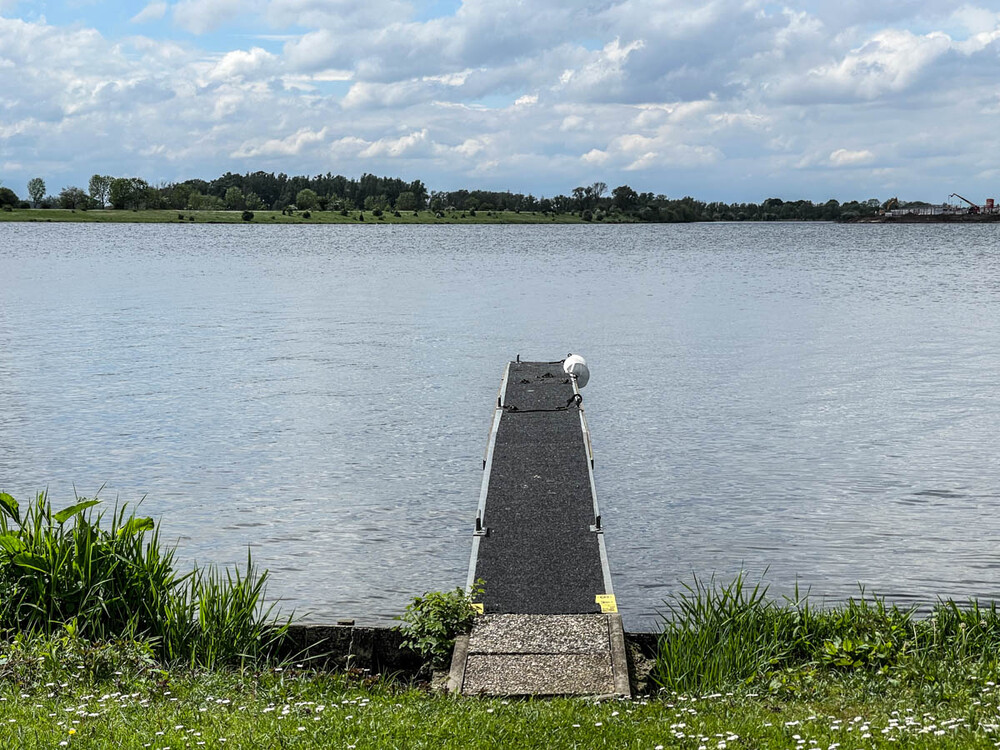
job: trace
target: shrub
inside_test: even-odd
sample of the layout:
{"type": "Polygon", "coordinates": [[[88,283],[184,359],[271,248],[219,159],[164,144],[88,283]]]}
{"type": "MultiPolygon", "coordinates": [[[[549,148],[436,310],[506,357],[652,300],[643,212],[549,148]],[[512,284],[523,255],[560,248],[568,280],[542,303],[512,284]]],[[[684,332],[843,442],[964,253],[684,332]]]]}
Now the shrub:
{"type": "Polygon", "coordinates": [[[306,219],[310,219],[311,217],[311,212],[307,210],[302,213],[302,218],[306,219]]]}
{"type": "Polygon", "coordinates": [[[399,618],[405,625],[402,629],[404,634],[403,645],[420,653],[429,667],[438,668],[445,666],[450,658],[456,636],[470,630],[477,612],[473,605],[474,600],[481,597],[483,590],[482,581],[478,581],[469,595],[460,587],[448,592],[427,592],[413,599],[399,618]]]}
{"type": "Polygon", "coordinates": [[[372,210],[372,214],[377,217],[381,217],[383,214],[383,212],[381,208],[376,207],[372,210]]]}
{"type": "Polygon", "coordinates": [[[8,212],[12,212],[13,210],[12,206],[8,204],[6,204],[2,206],[2,210],[8,212]]]}

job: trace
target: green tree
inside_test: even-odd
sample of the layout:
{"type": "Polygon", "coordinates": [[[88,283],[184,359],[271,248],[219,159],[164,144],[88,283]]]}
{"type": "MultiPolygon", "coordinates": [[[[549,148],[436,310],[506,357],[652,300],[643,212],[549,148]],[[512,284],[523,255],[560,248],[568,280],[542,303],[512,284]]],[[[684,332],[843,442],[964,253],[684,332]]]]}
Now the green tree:
{"type": "Polygon", "coordinates": [[[589,207],[596,208],[607,191],[607,184],[601,181],[597,181],[585,189],[588,205],[589,207]]]}
{"type": "Polygon", "coordinates": [[[190,208],[189,201],[191,195],[195,193],[195,188],[191,185],[187,183],[180,183],[171,186],[167,189],[165,197],[169,208],[178,210],[182,210],[190,208]]]}
{"type": "Polygon", "coordinates": [[[639,196],[629,185],[622,185],[612,190],[612,199],[616,208],[623,212],[628,212],[637,206],[639,196]]]}
{"type": "Polygon", "coordinates": [[[104,208],[107,204],[111,182],[113,178],[109,176],[94,174],[90,179],[88,187],[90,197],[98,208],[104,208]]]}
{"type": "Polygon", "coordinates": [[[90,198],[80,187],[65,187],[60,193],[59,198],[60,206],[64,209],[75,209],[88,207],[90,203],[90,198]]]}
{"type": "Polygon", "coordinates": [[[254,192],[250,190],[245,197],[245,208],[252,211],[264,209],[265,205],[261,198],[254,192]]]}
{"type": "Polygon", "coordinates": [[[35,207],[39,205],[45,196],[46,190],[44,179],[37,177],[29,180],[27,184],[28,195],[35,207]]]}
{"type": "Polygon", "coordinates": [[[20,201],[18,197],[10,188],[0,187],[0,207],[7,206],[15,207],[19,205],[20,201]]]}
{"type": "Polygon", "coordinates": [[[109,189],[109,199],[114,209],[138,209],[146,206],[150,197],[150,185],[140,178],[116,178],[111,181],[109,189]]]}
{"type": "Polygon", "coordinates": [[[295,204],[298,209],[303,210],[316,209],[318,206],[318,196],[316,192],[311,189],[306,188],[299,191],[296,195],[295,204]]]}
{"type": "Polygon", "coordinates": [[[395,206],[398,211],[410,211],[418,209],[418,203],[416,194],[411,191],[403,191],[397,198],[395,206]]]}
{"type": "Polygon", "coordinates": [[[421,180],[417,179],[410,183],[406,188],[405,192],[412,192],[416,199],[417,204],[416,209],[421,210],[427,206],[428,200],[428,190],[421,180]]]}
{"type": "Polygon", "coordinates": [[[191,210],[220,210],[224,209],[225,205],[222,199],[211,195],[205,195],[197,192],[190,195],[188,204],[191,210]]]}
{"type": "Polygon", "coordinates": [[[235,186],[230,186],[225,193],[224,202],[227,209],[232,210],[244,210],[246,206],[245,196],[240,188],[235,186]]]}
{"type": "Polygon", "coordinates": [[[388,199],[383,193],[378,195],[370,195],[365,198],[363,208],[366,210],[373,211],[377,210],[381,211],[388,208],[388,199]]]}

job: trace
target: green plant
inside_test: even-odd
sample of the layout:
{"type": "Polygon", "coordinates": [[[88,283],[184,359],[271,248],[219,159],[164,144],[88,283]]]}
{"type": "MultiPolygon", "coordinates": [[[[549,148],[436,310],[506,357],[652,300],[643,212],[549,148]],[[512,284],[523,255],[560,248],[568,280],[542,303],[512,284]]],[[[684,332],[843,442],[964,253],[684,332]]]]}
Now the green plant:
{"type": "Polygon", "coordinates": [[[815,610],[797,590],[793,598],[778,602],[768,599],[760,582],[751,587],[740,573],[730,584],[703,583],[697,579],[667,602],[652,678],[662,686],[675,690],[713,690],[732,683],[766,681],[773,686],[801,685],[801,674],[846,673],[939,684],[949,679],[948,670],[978,663],[982,669],[995,669],[1000,648],[1000,611],[995,603],[939,601],[927,617],[916,619],[914,609],[901,609],[879,597],[861,596],[825,610],[815,610]]]}
{"type": "Polygon", "coordinates": [[[839,669],[864,669],[873,668],[880,669],[895,661],[898,654],[894,644],[880,639],[868,640],[869,639],[854,640],[849,637],[838,637],[823,642],[819,655],[819,661],[824,667],[839,669]]]}
{"type": "Polygon", "coordinates": [[[791,645],[791,638],[781,637],[781,632],[792,633],[796,624],[789,611],[766,599],[767,588],[759,582],[750,588],[741,572],[729,585],[717,585],[713,577],[707,584],[695,578],[692,585],[684,585],[684,591],[667,602],[653,677],[662,686],[677,690],[708,690],[726,682],[750,680],[782,661],[791,645]]]}
{"type": "Polygon", "coordinates": [[[190,578],[183,599],[184,604],[179,608],[180,616],[173,617],[171,623],[178,637],[172,640],[180,646],[171,658],[185,658],[192,667],[201,665],[258,663],[270,655],[287,633],[291,618],[279,623],[274,613],[275,603],[262,610],[268,571],[257,572],[248,549],[246,566],[243,573],[214,568],[195,569],[190,578]]]}
{"type": "Polygon", "coordinates": [[[43,492],[23,511],[13,496],[0,492],[0,638],[18,633],[48,636],[65,631],[92,641],[106,642],[124,638],[148,640],[165,659],[209,667],[222,663],[242,663],[266,656],[271,646],[284,637],[288,624],[279,625],[270,608],[262,609],[268,571],[257,572],[248,551],[245,573],[196,568],[183,576],[174,568],[175,549],[161,546],[159,525],[150,518],[136,516],[125,503],[110,514],[110,525],[101,526],[106,514],[93,510],[102,501],[87,498],[56,512],[43,492]]]}
{"type": "Polygon", "coordinates": [[[431,667],[438,668],[446,665],[453,649],[456,635],[468,632],[478,612],[473,605],[475,599],[480,598],[483,592],[483,581],[477,581],[470,592],[466,593],[463,589],[459,588],[447,592],[433,591],[414,598],[399,618],[404,624],[403,630],[404,634],[403,645],[418,652],[431,667]]]}

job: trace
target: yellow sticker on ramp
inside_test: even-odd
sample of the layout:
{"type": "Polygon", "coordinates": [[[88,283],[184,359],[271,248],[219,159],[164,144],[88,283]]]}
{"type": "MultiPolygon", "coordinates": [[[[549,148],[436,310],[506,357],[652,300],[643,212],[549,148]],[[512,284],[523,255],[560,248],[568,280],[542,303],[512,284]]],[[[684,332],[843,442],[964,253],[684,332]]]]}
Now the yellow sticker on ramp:
{"type": "Polygon", "coordinates": [[[595,602],[600,605],[602,613],[618,613],[616,599],[613,594],[600,594],[595,596],[595,602]]]}
{"type": "Polygon", "coordinates": [[[481,615],[484,614],[484,607],[483,603],[472,603],[471,606],[476,613],[481,615]]]}

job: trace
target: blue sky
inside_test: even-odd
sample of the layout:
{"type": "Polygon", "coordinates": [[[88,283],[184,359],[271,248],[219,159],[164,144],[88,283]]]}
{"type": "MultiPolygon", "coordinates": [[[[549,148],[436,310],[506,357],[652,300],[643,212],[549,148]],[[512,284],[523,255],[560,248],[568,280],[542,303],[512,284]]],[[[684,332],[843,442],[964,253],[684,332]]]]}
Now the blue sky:
{"type": "Polygon", "coordinates": [[[424,180],[431,189],[482,187],[553,195],[597,180],[675,196],[688,194],[708,200],[757,201],[770,196],[819,200],[898,196],[938,201],[955,191],[980,199],[1000,195],[994,145],[1000,126],[1000,11],[984,2],[965,4],[909,0],[878,4],[859,0],[776,3],[753,0],[551,0],[545,2],[482,0],[158,0],[135,3],[98,0],[0,1],[0,181],[23,196],[28,178],[42,176],[53,194],[66,185],[85,185],[91,173],[142,177],[153,183],[262,169],[297,174],[369,172],[424,180]]]}

